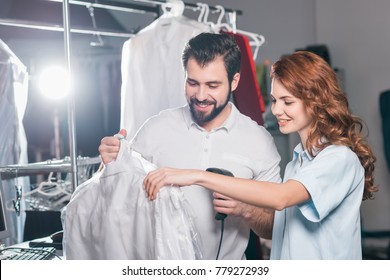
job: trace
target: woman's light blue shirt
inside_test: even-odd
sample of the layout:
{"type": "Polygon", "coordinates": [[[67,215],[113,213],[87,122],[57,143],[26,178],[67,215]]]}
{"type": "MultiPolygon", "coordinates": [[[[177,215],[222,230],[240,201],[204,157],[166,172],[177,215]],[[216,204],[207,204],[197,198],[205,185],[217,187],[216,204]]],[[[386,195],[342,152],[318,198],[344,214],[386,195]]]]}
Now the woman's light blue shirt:
{"type": "Polygon", "coordinates": [[[286,168],[284,181],[293,180],[301,182],[310,194],[311,199],[299,205],[287,208],[281,211],[276,211],[274,223],[271,255],[271,259],[295,259],[299,260],[312,259],[362,259],[361,244],[360,209],[364,187],[364,170],[356,154],[347,147],[332,145],[319,152],[315,157],[310,156],[308,152],[303,150],[300,143],[294,150],[293,160],[288,164],[286,168]]]}

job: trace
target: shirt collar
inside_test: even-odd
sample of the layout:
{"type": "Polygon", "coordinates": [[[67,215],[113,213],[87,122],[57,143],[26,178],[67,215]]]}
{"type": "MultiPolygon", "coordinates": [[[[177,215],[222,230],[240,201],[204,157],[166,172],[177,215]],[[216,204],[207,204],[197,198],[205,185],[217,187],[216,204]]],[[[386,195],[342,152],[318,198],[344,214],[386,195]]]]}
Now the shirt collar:
{"type": "MultiPolygon", "coordinates": [[[[224,129],[228,131],[231,130],[235,123],[239,112],[235,105],[231,102],[228,103],[231,107],[232,108],[229,116],[221,126],[217,128],[213,129],[214,130],[224,129]]],[[[185,122],[189,130],[191,127],[195,127],[201,130],[205,130],[193,121],[188,103],[183,107],[184,108],[183,113],[185,122]]]]}
{"type": "MultiPolygon", "coordinates": [[[[305,156],[307,157],[309,161],[313,160],[321,151],[321,150],[317,148],[313,148],[313,155],[312,157],[308,151],[309,150],[303,150],[303,146],[302,143],[300,143],[295,147],[294,152],[293,158],[296,159],[300,154],[302,158],[305,156]]],[[[319,140],[322,142],[327,142],[327,139],[324,137],[323,137],[319,140]]]]}
{"type": "Polygon", "coordinates": [[[309,152],[308,151],[303,149],[303,147],[302,143],[299,143],[294,149],[293,155],[293,159],[300,158],[298,159],[302,160],[302,158],[306,157],[309,161],[313,160],[315,156],[311,156],[309,152]]]}

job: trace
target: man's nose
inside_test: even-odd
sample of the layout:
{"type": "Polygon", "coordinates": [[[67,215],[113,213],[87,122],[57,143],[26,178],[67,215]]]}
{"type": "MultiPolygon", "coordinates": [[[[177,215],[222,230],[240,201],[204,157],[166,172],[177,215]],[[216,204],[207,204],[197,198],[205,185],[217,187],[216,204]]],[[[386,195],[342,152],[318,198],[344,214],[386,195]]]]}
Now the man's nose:
{"type": "Polygon", "coordinates": [[[206,100],[208,96],[207,89],[205,86],[199,86],[197,91],[196,94],[196,98],[201,101],[206,100]]]}

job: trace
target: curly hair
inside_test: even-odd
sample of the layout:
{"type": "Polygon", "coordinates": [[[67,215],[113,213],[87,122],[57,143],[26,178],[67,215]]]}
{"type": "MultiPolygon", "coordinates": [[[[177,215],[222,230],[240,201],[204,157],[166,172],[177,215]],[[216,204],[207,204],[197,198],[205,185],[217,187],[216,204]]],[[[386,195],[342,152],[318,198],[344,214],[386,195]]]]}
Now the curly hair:
{"type": "Polygon", "coordinates": [[[365,171],[365,186],[363,196],[363,200],[373,198],[373,193],[379,190],[374,184],[374,165],[376,158],[367,142],[366,137],[362,135],[362,131],[366,126],[361,118],[352,114],[349,109],[349,105],[346,95],[341,88],[336,74],[327,62],[317,55],[313,53],[305,51],[298,51],[292,54],[284,56],[273,65],[271,71],[271,78],[276,79],[292,94],[304,102],[307,112],[312,118],[307,140],[306,145],[309,153],[313,156],[315,150],[321,150],[330,145],[343,145],[349,147],[358,157],[365,171]],[[320,141],[325,138],[328,141],[320,141]]]}

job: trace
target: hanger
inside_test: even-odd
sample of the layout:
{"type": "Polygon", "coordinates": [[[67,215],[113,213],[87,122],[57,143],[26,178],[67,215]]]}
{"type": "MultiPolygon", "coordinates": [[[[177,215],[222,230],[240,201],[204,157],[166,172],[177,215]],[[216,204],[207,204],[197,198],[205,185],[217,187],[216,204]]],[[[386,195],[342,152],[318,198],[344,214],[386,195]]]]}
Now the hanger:
{"type": "Polygon", "coordinates": [[[256,60],[258,53],[259,48],[264,44],[265,40],[264,36],[262,36],[262,35],[250,32],[241,30],[236,30],[237,33],[247,36],[250,40],[251,39],[249,43],[251,47],[255,48],[254,49],[253,54],[253,59],[256,60]]]}
{"type": "Polygon", "coordinates": [[[6,209],[9,211],[15,211],[18,215],[22,210],[20,206],[21,205],[17,205],[17,201],[23,198],[34,194],[38,194],[50,199],[51,197],[55,197],[60,196],[59,201],[52,201],[51,204],[57,203],[58,205],[63,202],[67,200],[71,197],[72,193],[66,188],[71,186],[69,182],[61,181],[56,182],[52,181],[53,173],[52,171],[48,176],[48,180],[40,183],[38,187],[29,192],[23,193],[21,189],[17,188],[17,196],[16,200],[8,200],[6,204],[6,209]],[[12,203],[12,205],[9,204],[12,203]]]}
{"type": "Polygon", "coordinates": [[[216,6],[216,7],[220,12],[220,14],[217,20],[216,27],[217,28],[221,29],[219,30],[224,30],[229,32],[236,33],[233,29],[231,25],[229,23],[223,22],[222,21],[222,20],[225,15],[225,8],[223,6],[219,5],[216,6]]]}
{"type": "Polygon", "coordinates": [[[199,7],[198,8],[196,8],[200,10],[199,14],[198,19],[199,22],[203,22],[203,18],[206,11],[206,6],[202,4],[204,3],[197,3],[195,4],[199,7]]]}
{"type": "Polygon", "coordinates": [[[22,63],[22,62],[16,55],[0,37],[0,50],[3,50],[7,55],[9,61],[4,62],[0,60],[0,63],[3,64],[8,64],[8,62],[10,62],[16,65],[17,65],[19,73],[21,71],[26,72],[27,70],[26,66],[22,63]]]}
{"type": "Polygon", "coordinates": [[[226,17],[230,26],[231,26],[233,34],[234,32],[235,34],[237,30],[236,25],[236,20],[237,16],[235,11],[231,12],[229,12],[226,17]]]}
{"type": "Polygon", "coordinates": [[[52,181],[53,173],[52,171],[48,176],[48,180],[40,183],[37,188],[31,191],[27,192],[23,194],[24,197],[27,196],[31,195],[35,193],[38,193],[44,196],[51,197],[56,196],[62,194],[69,195],[73,194],[71,192],[66,189],[66,183],[63,181],[58,180],[56,183],[56,181],[52,181]]]}
{"type": "Polygon", "coordinates": [[[215,6],[220,13],[219,17],[218,17],[216,25],[219,26],[223,25],[222,24],[222,20],[225,14],[225,9],[224,7],[220,5],[217,5],[215,6]]]}
{"type": "MultiPolygon", "coordinates": [[[[91,40],[90,45],[94,47],[100,47],[104,46],[104,42],[99,32],[95,32],[93,35],[93,39],[91,40]]],[[[87,8],[92,21],[93,27],[95,31],[97,28],[96,20],[94,12],[94,8],[91,3],[90,5],[87,5],[86,8],[87,8]]]]}
{"type": "Polygon", "coordinates": [[[210,10],[210,9],[209,5],[204,3],[200,3],[204,8],[204,13],[202,21],[203,23],[211,25],[214,25],[214,23],[209,21],[207,21],[209,16],[210,10]]]}
{"type": "Polygon", "coordinates": [[[225,14],[225,10],[223,6],[219,5],[215,6],[220,12],[216,25],[216,27],[222,30],[226,30],[226,31],[234,33],[238,33],[247,37],[248,37],[250,46],[254,48],[253,53],[253,59],[256,60],[258,53],[259,48],[265,43],[265,39],[263,35],[258,34],[246,31],[240,30],[236,28],[236,12],[228,13],[228,19],[229,23],[223,23],[222,20],[225,14]]]}
{"type": "Polygon", "coordinates": [[[170,17],[175,17],[182,16],[184,11],[185,5],[183,1],[179,0],[170,0],[165,3],[161,3],[161,8],[163,12],[163,15],[161,16],[170,17]]]}

